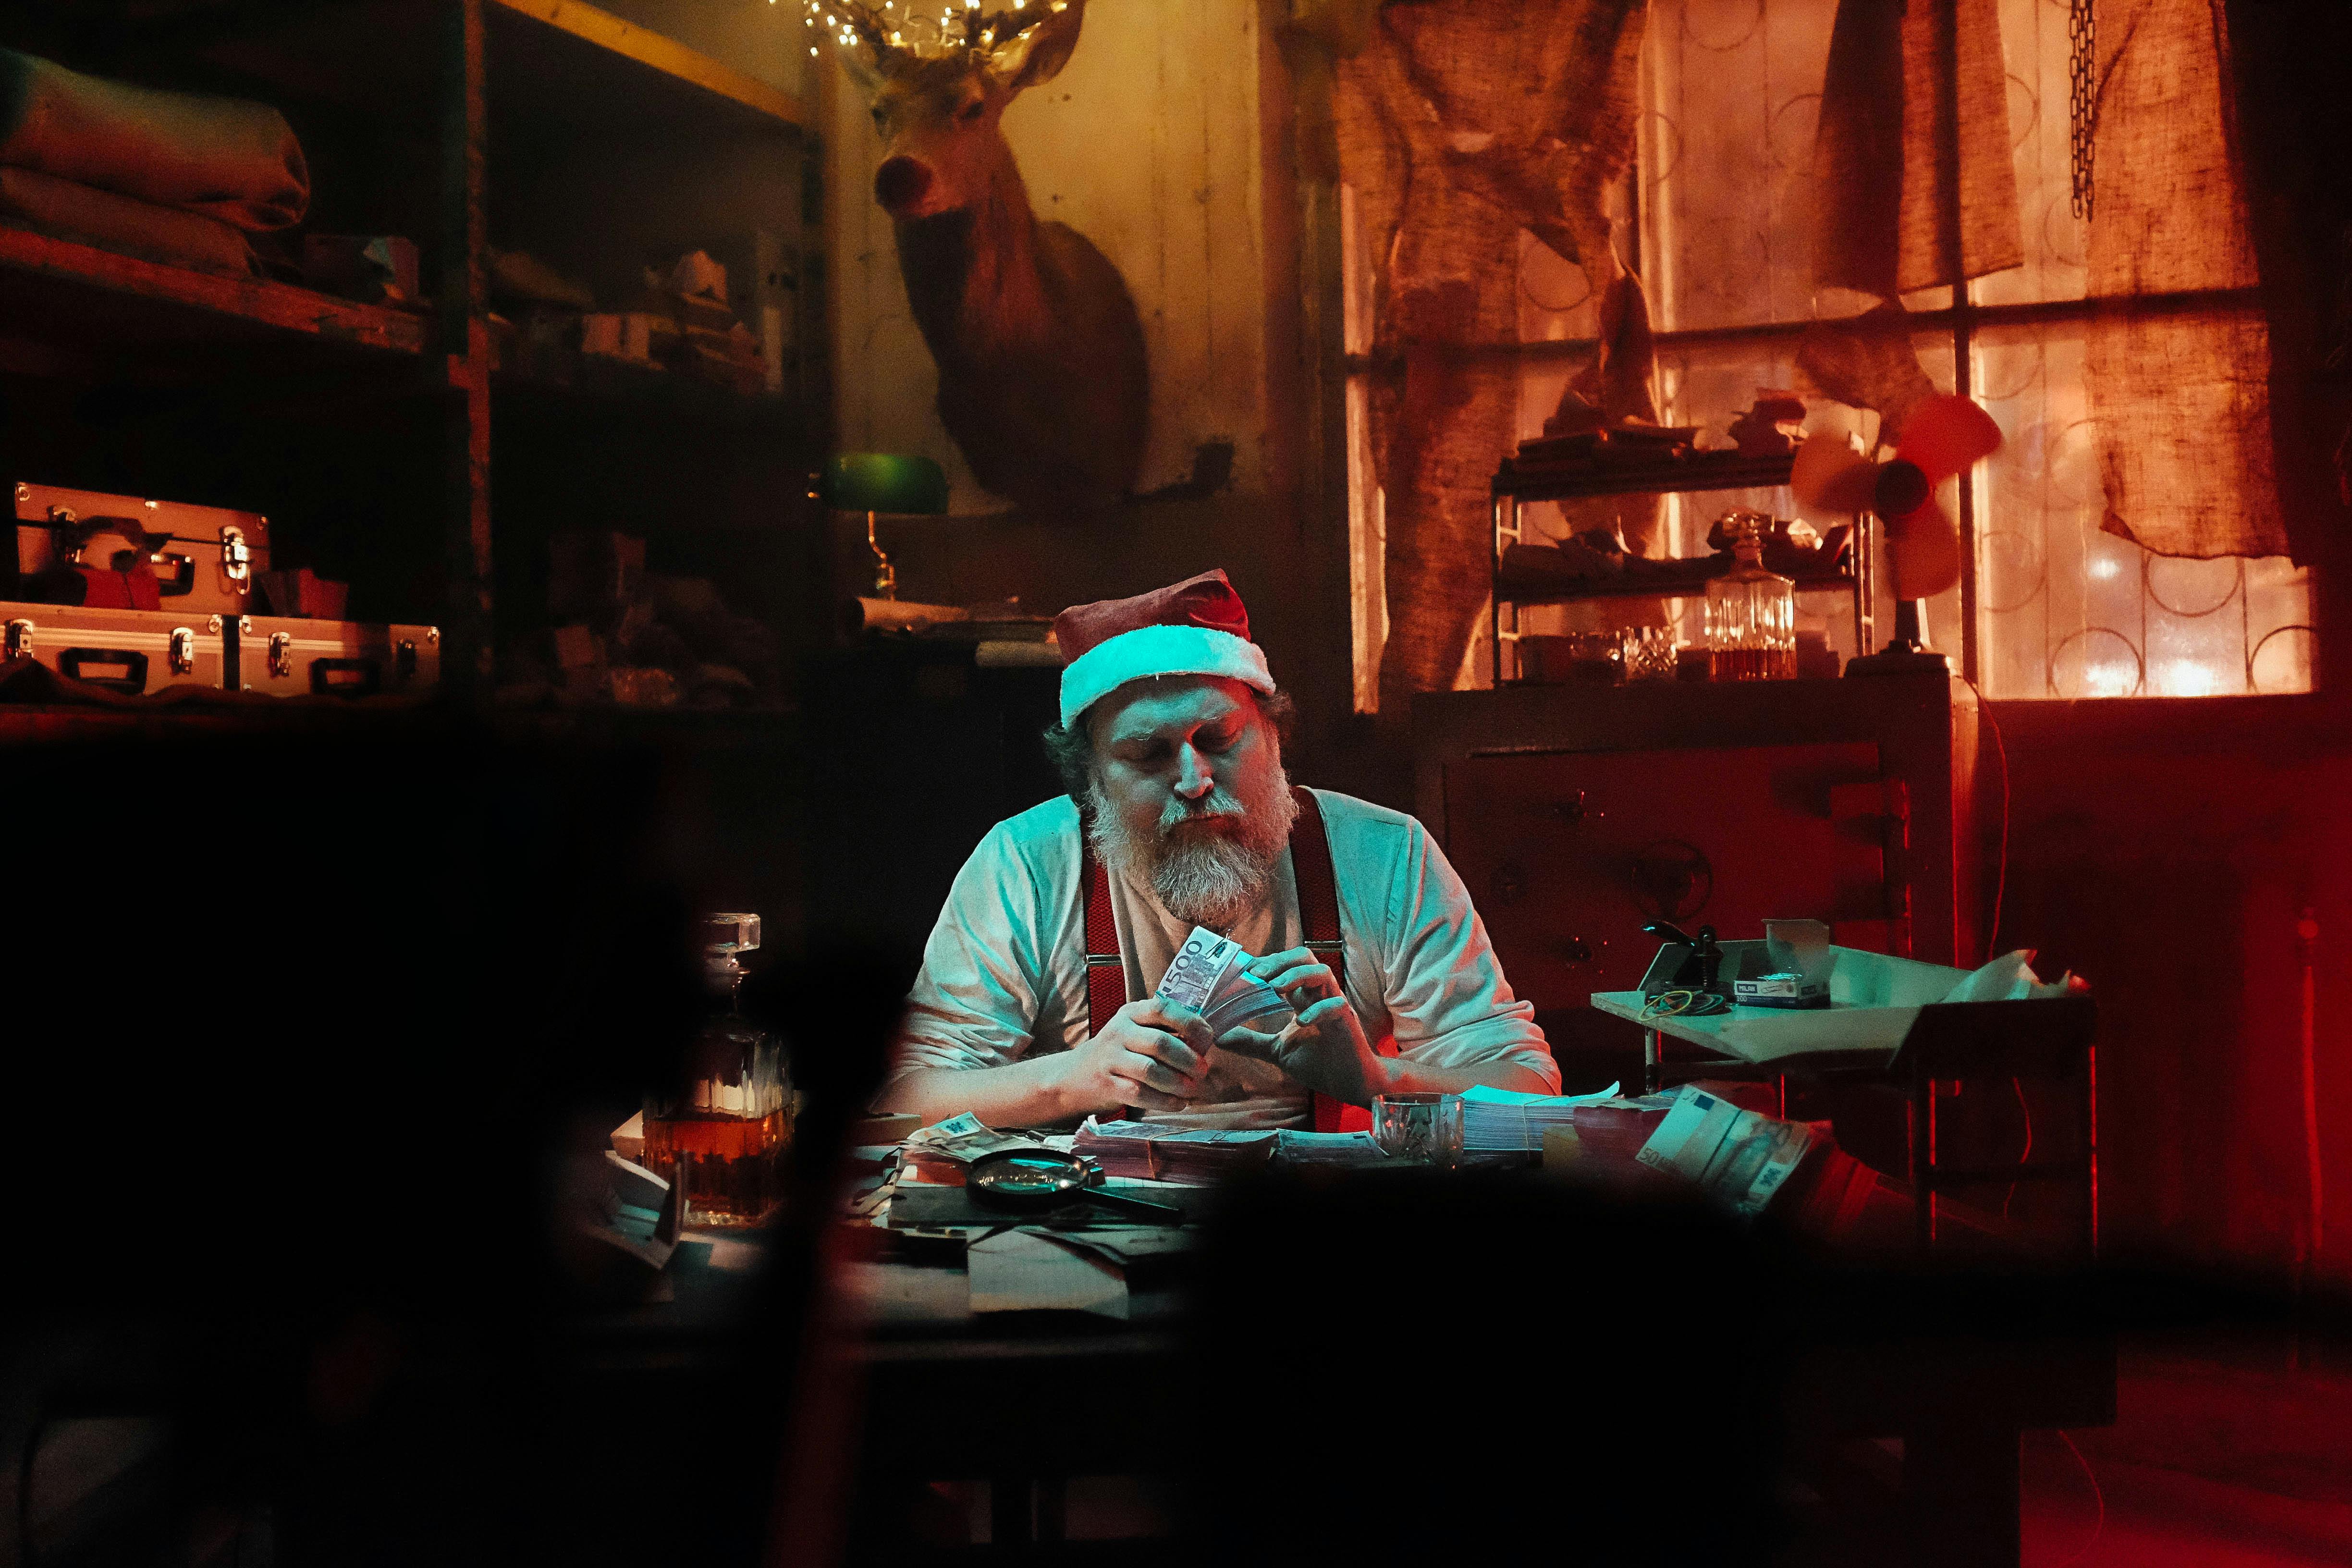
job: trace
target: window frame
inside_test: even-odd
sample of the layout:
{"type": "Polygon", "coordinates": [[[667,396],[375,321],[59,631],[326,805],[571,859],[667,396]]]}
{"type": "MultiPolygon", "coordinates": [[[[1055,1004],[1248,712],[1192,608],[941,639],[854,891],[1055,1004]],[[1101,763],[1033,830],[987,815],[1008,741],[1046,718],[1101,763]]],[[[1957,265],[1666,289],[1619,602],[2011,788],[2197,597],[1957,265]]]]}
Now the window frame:
{"type": "MultiPolygon", "coordinates": [[[[1942,334],[1953,353],[1954,394],[1977,396],[1973,353],[1979,334],[2010,329],[2138,318],[2240,312],[2262,307],[2262,287],[1998,303],[1982,303],[1974,297],[1979,280],[1964,279],[1949,287],[1949,304],[1907,312],[1914,335],[1942,334]]],[[[2054,705],[2066,710],[2200,701],[2227,697],[2244,702],[2308,704],[2326,689],[2327,641],[2319,636],[2326,577],[2314,568],[2311,596],[2313,608],[2311,689],[2301,692],[2230,691],[2189,696],[2139,692],[2121,697],[2072,698],[2011,697],[1985,698],[2007,710],[2054,705]]],[[[1979,510],[1974,467],[1958,474],[1955,521],[1962,541],[1958,671],[1980,695],[1979,510]]],[[[1653,344],[1660,359],[1675,351],[1750,343],[1793,348],[1818,319],[1656,331],[1653,344]]],[[[1597,338],[1504,342],[1450,352],[1524,365],[1563,360],[1583,362],[1599,349],[1597,338]]],[[[1340,358],[1343,464],[1352,467],[1356,455],[1347,408],[1368,377],[1391,366],[1383,356],[1349,344],[1340,358]]],[[[1636,274],[1648,278],[1638,162],[1626,184],[1632,261],[1636,274]]],[[[1958,162],[1959,130],[1955,118],[1941,126],[1944,156],[1958,162]]],[[[1948,56],[1937,63],[1956,89],[1958,60],[1948,56]]],[[[1946,228],[1956,248],[1961,224],[1956,209],[1946,228]]],[[[1357,279],[1347,279],[1348,306],[1358,304],[1357,279]]],[[[1352,337],[1357,324],[1351,308],[1342,331],[1352,337]]],[[[1343,247],[1351,253],[1358,238],[1349,227],[1343,247]]],[[[1365,289],[1360,302],[1369,321],[1370,293],[1365,289]]],[[[1960,184],[1947,182],[1957,209],[1960,184]]],[[[1956,254],[1948,269],[1959,271],[1956,254]]]]}

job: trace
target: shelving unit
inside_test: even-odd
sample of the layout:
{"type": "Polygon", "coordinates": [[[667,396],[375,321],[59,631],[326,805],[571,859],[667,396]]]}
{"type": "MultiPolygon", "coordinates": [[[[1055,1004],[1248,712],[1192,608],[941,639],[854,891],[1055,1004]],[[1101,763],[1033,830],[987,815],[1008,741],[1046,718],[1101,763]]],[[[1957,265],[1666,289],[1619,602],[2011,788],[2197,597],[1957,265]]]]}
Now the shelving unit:
{"type": "MultiPolygon", "coordinates": [[[[453,702],[480,707],[493,677],[492,655],[528,647],[543,625],[546,539],[556,527],[612,528],[648,539],[649,567],[711,575],[754,601],[730,606],[783,627],[825,626],[797,557],[816,548],[800,480],[827,447],[817,150],[807,109],[790,93],[578,0],[237,0],[152,16],[127,0],[119,17],[30,17],[0,26],[0,42],[102,77],[272,102],[293,122],[314,173],[310,232],[405,235],[420,247],[425,300],[410,310],[359,303],[280,282],[215,276],[0,227],[0,390],[10,410],[9,478],[238,507],[270,516],[276,558],[352,583],[352,618],[435,623],[444,630],[444,684],[453,702]],[[562,373],[498,361],[505,303],[492,293],[491,247],[530,252],[619,310],[645,268],[697,249],[721,250],[736,229],[770,234],[790,291],[777,336],[788,353],[782,390],[751,396],[676,372],[583,358],[562,373]],[[723,518],[729,547],[702,538],[723,518]]],[[[85,727],[0,709],[0,739],[31,739],[85,727]]],[[[220,722],[175,707],[157,723],[220,722]]]]}
{"type": "Polygon", "coordinates": [[[6,274],[1,320],[12,336],[68,347],[79,344],[152,345],[173,342],[257,346],[286,333],[306,334],[324,345],[415,356],[426,351],[429,323],[419,314],[359,303],[268,280],[220,277],[131,257],[25,230],[0,228],[0,270],[6,274]]]}
{"type": "MultiPolygon", "coordinates": [[[[1786,486],[1790,477],[1793,454],[1750,458],[1736,452],[1694,452],[1678,458],[1642,462],[1599,462],[1588,467],[1522,465],[1507,457],[1490,486],[1492,530],[1490,628],[1494,644],[1492,682],[1496,689],[1521,680],[1517,648],[1522,607],[1541,605],[1694,596],[1705,593],[1705,582],[1649,582],[1565,589],[1556,585],[1514,584],[1507,576],[1505,554],[1510,546],[1526,543],[1522,510],[1528,503],[1625,495],[1709,492],[1786,486]],[[1504,655],[1508,644],[1511,657],[1507,679],[1504,655]]],[[[1858,649],[1874,643],[1873,560],[1870,531],[1856,518],[1849,571],[1795,579],[1798,592],[1837,592],[1851,596],[1858,649]]]]}

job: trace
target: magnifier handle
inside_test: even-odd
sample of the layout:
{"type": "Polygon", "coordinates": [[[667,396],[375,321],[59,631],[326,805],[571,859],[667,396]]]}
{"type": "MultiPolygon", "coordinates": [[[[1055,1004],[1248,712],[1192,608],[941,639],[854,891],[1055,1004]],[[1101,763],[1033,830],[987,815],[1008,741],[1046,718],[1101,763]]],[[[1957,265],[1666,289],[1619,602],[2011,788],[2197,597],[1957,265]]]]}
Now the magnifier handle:
{"type": "Polygon", "coordinates": [[[1089,1199],[1111,1207],[1140,1214],[1173,1224],[1181,1225],[1185,1218],[1183,1211],[1177,1207],[1136,1197],[1097,1187],[1082,1188],[1083,1194],[1089,1199]]]}

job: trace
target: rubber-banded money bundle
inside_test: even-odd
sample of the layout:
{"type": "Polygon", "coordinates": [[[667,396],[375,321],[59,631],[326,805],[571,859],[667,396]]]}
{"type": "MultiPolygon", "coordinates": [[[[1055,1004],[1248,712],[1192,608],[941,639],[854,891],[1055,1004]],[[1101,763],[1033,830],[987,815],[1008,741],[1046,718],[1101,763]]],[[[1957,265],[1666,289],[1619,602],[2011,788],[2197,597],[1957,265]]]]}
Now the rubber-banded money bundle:
{"type": "Polygon", "coordinates": [[[1155,994],[1202,1016],[1214,1037],[1244,1026],[1264,1034],[1279,1029],[1293,1011],[1278,992],[1246,971],[1252,956],[1230,940],[1196,925],[1172,960],[1155,994]]]}

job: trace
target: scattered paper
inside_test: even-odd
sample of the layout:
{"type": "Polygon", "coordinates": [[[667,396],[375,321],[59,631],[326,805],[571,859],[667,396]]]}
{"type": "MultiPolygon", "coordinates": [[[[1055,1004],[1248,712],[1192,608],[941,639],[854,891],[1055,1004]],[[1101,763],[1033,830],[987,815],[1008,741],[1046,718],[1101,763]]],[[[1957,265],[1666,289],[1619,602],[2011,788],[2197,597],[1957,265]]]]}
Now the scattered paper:
{"type": "Polygon", "coordinates": [[[1145,1258],[1187,1250],[1198,1244],[1199,1233],[1181,1226],[1160,1227],[1127,1227],[1054,1234],[1053,1239],[1076,1249],[1096,1254],[1115,1264],[1124,1264],[1145,1258]]]}
{"type": "Polygon", "coordinates": [[[967,1248],[971,1309],[974,1313],[1034,1310],[1073,1310],[1125,1321],[1129,1314],[1129,1294],[1122,1270],[1101,1257],[1032,1230],[1008,1230],[971,1242],[967,1248]]]}
{"type": "Polygon", "coordinates": [[[1955,984],[1941,1000],[1954,1003],[2056,998],[2088,992],[2088,983],[2068,972],[2053,982],[2041,982],[2032,967],[2036,950],[2015,950],[1979,967],[1955,984]]]}

